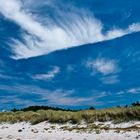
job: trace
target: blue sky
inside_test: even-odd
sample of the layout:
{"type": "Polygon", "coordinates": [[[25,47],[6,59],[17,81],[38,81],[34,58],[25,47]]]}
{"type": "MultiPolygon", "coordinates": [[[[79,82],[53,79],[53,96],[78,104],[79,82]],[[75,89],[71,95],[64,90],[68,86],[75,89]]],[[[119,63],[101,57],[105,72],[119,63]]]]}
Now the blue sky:
{"type": "Polygon", "coordinates": [[[38,1],[32,0],[0,0],[0,109],[7,109],[15,107],[19,108],[31,105],[44,105],[75,108],[85,108],[90,106],[94,106],[97,108],[103,108],[112,106],[129,104],[140,99],[140,79],[139,81],[140,73],[140,48],[139,44],[140,30],[140,18],[139,14],[140,10],[140,5],[138,0],[119,0],[104,2],[100,0],[42,0],[38,1]]]}

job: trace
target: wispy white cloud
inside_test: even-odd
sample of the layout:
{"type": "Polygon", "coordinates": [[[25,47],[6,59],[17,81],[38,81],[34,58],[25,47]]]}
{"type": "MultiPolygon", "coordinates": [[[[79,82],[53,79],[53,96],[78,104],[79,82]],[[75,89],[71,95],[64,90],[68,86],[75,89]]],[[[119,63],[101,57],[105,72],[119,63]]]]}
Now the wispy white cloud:
{"type": "Polygon", "coordinates": [[[134,88],[128,89],[127,93],[130,93],[135,94],[140,93],[140,87],[138,87],[134,88]]]}
{"type": "Polygon", "coordinates": [[[123,96],[125,94],[129,94],[127,93],[132,94],[139,94],[140,92],[140,87],[133,87],[131,88],[122,90],[116,93],[118,95],[122,95],[123,96]]]}
{"type": "Polygon", "coordinates": [[[33,79],[42,80],[50,80],[54,78],[60,71],[60,68],[56,66],[54,66],[52,70],[45,74],[37,74],[34,76],[32,76],[33,79]]]}
{"type": "Polygon", "coordinates": [[[5,104],[9,102],[13,102],[16,104],[22,104],[26,105],[33,104],[37,103],[44,104],[44,103],[48,105],[71,106],[87,106],[94,105],[99,106],[103,104],[105,104],[97,99],[99,99],[104,97],[108,95],[106,92],[100,92],[100,93],[96,91],[96,95],[94,92],[93,95],[86,97],[78,96],[74,96],[76,92],[75,90],[67,90],[61,89],[51,90],[43,88],[37,86],[29,85],[23,85],[17,84],[19,85],[6,86],[8,85],[0,85],[0,90],[7,91],[8,91],[8,93],[18,93],[15,97],[15,94],[12,96],[11,94],[10,96],[4,95],[3,96],[0,100],[3,104],[5,104]],[[29,93],[35,95],[35,96],[39,96],[37,100],[35,98],[36,102],[35,103],[34,99],[27,99],[25,102],[21,97],[22,95],[26,95],[29,93]],[[5,97],[7,98],[4,98],[5,97]]]}
{"type": "Polygon", "coordinates": [[[140,23],[133,23],[133,24],[129,26],[128,31],[135,32],[140,31],[140,23]]]}
{"type": "Polygon", "coordinates": [[[90,69],[92,72],[92,74],[94,74],[98,72],[104,75],[113,74],[118,72],[119,70],[119,68],[115,60],[112,60],[104,58],[98,58],[96,59],[90,59],[85,62],[86,67],[90,69]]]}
{"type": "Polygon", "coordinates": [[[121,90],[116,93],[116,94],[121,96],[125,94],[125,91],[121,90]]]}
{"type": "Polygon", "coordinates": [[[93,95],[86,97],[78,96],[74,96],[76,92],[75,90],[70,90],[56,89],[58,90],[51,91],[49,92],[49,96],[44,94],[43,96],[42,94],[42,99],[40,100],[46,100],[49,105],[57,105],[72,106],[89,106],[94,105],[99,106],[105,103],[100,101],[98,99],[102,98],[109,95],[109,94],[105,92],[101,92],[97,91],[99,92],[96,91],[96,95],[93,90],[93,95]]]}
{"type": "Polygon", "coordinates": [[[0,74],[0,79],[12,79],[13,77],[8,75],[2,74],[0,74]]]}
{"type": "MultiPolygon", "coordinates": [[[[134,24],[130,25],[127,29],[113,29],[109,31],[108,31],[104,34],[102,33],[103,27],[103,25],[100,20],[96,19],[91,13],[86,10],[81,9],[75,10],[74,11],[74,7],[72,7],[70,12],[57,9],[58,11],[57,12],[59,15],[55,22],[51,19],[47,17],[43,17],[43,19],[46,19],[44,24],[40,18],[39,18],[34,14],[31,13],[29,7],[26,10],[26,7],[21,0],[0,0],[0,13],[4,15],[7,18],[15,22],[25,30],[27,32],[24,32],[22,36],[24,41],[16,40],[18,39],[13,39],[12,50],[16,54],[12,57],[16,59],[27,58],[32,57],[40,55],[47,54],[56,50],[64,49],[89,43],[93,43],[97,42],[116,38],[128,34],[135,32],[140,31],[140,24],[134,24]]],[[[30,1],[31,4],[34,5],[34,2],[30,1]]],[[[40,2],[41,5],[44,2],[40,2]]],[[[49,5],[49,2],[46,3],[49,5]]]]}
{"type": "Polygon", "coordinates": [[[25,106],[30,106],[28,105],[32,106],[30,105],[35,105],[37,104],[33,101],[28,99],[25,100],[21,99],[17,96],[11,96],[13,95],[9,96],[1,96],[0,100],[1,104],[5,105],[6,104],[12,104],[20,106],[20,105],[25,106]]]}
{"type": "Polygon", "coordinates": [[[109,76],[106,76],[101,78],[100,80],[101,80],[103,84],[115,84],[120,82],[120,81],[117,75],[113,75],[109,76]]]}
{"type": "Polygon", "coordinates": [[[49,97],[44,95],[45,96],[41,99],[46,100],[47,100],[48,104],[53,105],[58,105],[73,106],[80,106],[87,105],[91,105],[91,101],[93,104],[97,103],[94,99],[93,97],[86,97],[88,98],[84,97],[73,97],[74,91],[75,90],[64,91],[66,90],[55,90],[57,91],[53,91],[52,95],[51,93],[49,97]]]}

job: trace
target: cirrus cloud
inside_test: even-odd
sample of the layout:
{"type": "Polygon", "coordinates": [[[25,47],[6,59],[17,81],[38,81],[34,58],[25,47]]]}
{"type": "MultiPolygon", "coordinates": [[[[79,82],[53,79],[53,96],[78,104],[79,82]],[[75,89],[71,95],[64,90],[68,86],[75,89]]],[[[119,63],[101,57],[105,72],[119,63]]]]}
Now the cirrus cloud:
{"type": "MultiPolygon", "coordinates": [[[[102,31],[104,27],[102,22],[98,19],[95,18],[93,14],[92,14],[88,11],[84,9],[80,9],[76,10],[76,7],[71,6],[70,11],[68,11],[60,9],[58,5],[55,5],[55,0],[53,1],[55,6],[56,13],[58,14],[56,19],[54,20],[47,17],[43,17],[44,20],[40,19],[37,15],[30,12],[32,7],[27,7],[25,6],[23,1],[19,0],[0,0],[0,13],[6,18],[14,22],[20,26],[24,31],[22,35],[22,41],[15,38],[11,37],[12,40],[11,45],[12,51],[13,49],[14,56],[11,56],[15,59],[19,59],[33,57],[45,54],[47,54],[56,50],[59,50],[77,46],[90,43],[94,43],[106,40],[108,40],[123,36],[131,33],[140,31],[140,25],[139,23],[135,23],[131,25],[126,29],[121,29],[115,28],[104,33],[102,31]]],[[[31,4],[34,5],[34,1],[30,1],[31,4]]],[[[40,6],[44,4],[44,2],[40,2],[40,6]]],[[[49,2],[46,3],[49,5],[49,2]]]]}

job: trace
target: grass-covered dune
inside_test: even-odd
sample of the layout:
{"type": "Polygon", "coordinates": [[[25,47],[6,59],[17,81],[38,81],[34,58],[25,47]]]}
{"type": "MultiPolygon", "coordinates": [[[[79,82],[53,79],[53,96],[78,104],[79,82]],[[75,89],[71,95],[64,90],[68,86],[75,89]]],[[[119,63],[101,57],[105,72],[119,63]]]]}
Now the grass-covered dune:
{"type": "Polygon", "coordinates": [[[86,122],[87,124],[92,123],[96,121],[104,122],[107,121],[112,121],[115,123],[130,121],[134,120],[135,121],[139,121],[140,119],[140,106],[133,106],[129,107],[116,107],[107,109],[99,110],[91,110],[73,111],[47,110],[28,111],[5,112],[1,112],[0,115],[0,123],[7,122],[11,123],[20,122],[29,122],[33,124],[36,124],[41,122],[46,121],[53,123],[64,123],[68,122],[75,123],[86,122]]]}

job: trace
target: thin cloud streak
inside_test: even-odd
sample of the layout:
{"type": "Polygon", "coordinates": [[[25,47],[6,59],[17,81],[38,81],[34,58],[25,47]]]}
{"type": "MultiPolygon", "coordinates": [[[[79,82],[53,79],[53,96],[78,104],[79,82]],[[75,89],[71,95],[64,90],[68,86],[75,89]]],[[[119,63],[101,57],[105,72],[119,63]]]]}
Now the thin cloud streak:
{"type": "MultiPolygon", "coordinates": [[[[2,96],[7,98],[3,99],[5,98],[0,99],[1,102],[7,104],[5,103],[12,102],[12,101],[18,104],[22,103],[20,101],[25,100],[20,97],[22,95],[30,94],[28,93],[39,96],[38,98],[38,102],[41,103],[41,102],[44,103],[44,101],[47,102],[48,105],[55,105],[72,106],[88,106],[92,104],[98,106],[99,106],[104,103],[98,101],[98,99],[103,97],[107,95],[103,93],[102,93],[98,95],[94,96],[87,97],[77,96],[72,96],[74,95],[76,91],[74,90],[68,90],[60,89],[52,90],[46,89],[39,87],[31,85],[23,85],[17,84],[19,85],[10,86],[2,85],[0,86],[0,90],[7,91],[10,93],[20,93],[15,96],[15,95],[6,96],[8,95],[2,96]]],[[[26,105],[30,104],[30,100],[26,100],[28,101],[26,102],[23,101],[23,103],[29,103],[26,105]]],[[[35,102],[31,100],[31,104],[35,102]]]]}
{"type": "Polygon", "coordinates": [[[47,73],[43,74],[37,74],[34,76],[32,76],[33,79],[42,80],[50,80],[54,79],[57,74],[60,73],[60,68],[56,66],[54,66],[52,70],[47,73]]]}

